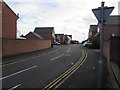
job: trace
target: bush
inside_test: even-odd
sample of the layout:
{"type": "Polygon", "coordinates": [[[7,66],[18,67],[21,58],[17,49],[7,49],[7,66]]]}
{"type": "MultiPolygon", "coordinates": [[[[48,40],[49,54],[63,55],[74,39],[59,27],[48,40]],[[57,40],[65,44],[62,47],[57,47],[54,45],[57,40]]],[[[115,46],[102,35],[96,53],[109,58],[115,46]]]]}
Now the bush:
{"type": "Polygon", "coordinates": [[[91,48],[92,48],[92,44],[87,44],[86,47],[91,48]]]}

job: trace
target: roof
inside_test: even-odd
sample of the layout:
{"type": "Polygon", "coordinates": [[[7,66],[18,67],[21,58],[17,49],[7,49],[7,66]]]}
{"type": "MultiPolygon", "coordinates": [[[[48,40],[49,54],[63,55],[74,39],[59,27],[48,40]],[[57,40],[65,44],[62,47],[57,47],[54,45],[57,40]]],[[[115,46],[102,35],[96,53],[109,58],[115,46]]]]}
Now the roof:
{"type": "Polygon", "coordinates": [[[42,36],[36,33],[32,32],[32,33],[40,39],[44,39],[42,36]]]}
{"type": "Polygon", "coordinates": [[[63,37],[65,35],[63,34],[55,34],[56,36],[63,37]]]}
{"type": "Polygon", "coordinates": [[[36,27],[34,31],[35,33],[40,34],[47,34],[45,33],[49,34],[47,33],[52,33],[54,29],[54,27],[36,27]]]}
{"type": "Polygon", "coordinates": [[[112,15],[114,16],[110,16],[106,22],[105,24],[119,25],[118,24],[120,25],[120,15],[112,15]]]}
{"type": "Polygon", "coordinates": [[[96,32],[97,30],[97,25],[90,25],[90,31],[96,32]]]}
{"type": "Polygon", "coordinates": [[[68,35],[71,39],[72,39],[72,35],[68,35]]]}
{"type": "Polygon", "coordinates": [[[27,35],[31,33],[37,37],[39,39],[44,39],[42,36],[34,32],[29,32],[27,35]]]}
{"type": "Polygon", "coordinates": [[[5,0],[0,0],[0,2],[2,5],[3,8],[3,5],[7,5],[6,6],[17,18],[18,20],[19,16],[15,14],[15,12],[8,6],[6,2],[3,1],[5,0]]]}

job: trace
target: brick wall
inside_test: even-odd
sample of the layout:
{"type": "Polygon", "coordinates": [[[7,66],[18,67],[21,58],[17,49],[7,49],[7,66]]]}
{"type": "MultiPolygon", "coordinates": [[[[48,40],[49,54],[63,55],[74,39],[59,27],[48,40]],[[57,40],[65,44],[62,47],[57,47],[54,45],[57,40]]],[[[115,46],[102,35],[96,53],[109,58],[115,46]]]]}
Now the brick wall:
{"type": "Polygon", "coordinates": [[[0,3],[0,37],[2,37],[2,3],[0,3]]]}
{"type": "Polygon", "coordinates": [[[110,60],[114,62],[120,67],[120,36],[118,37],[112,37],[110,40],[110,60]]]}
{"type": "Polygon", "coordinates": [[[112,35],[113,33],[115,37],[116,36],[120,36],[120,33],[118,28],[120,28],[120,25],[105,25],[104,30],[104,54],[107,58],[109,60],[114,54],[113,55],[109,53],[111,52],[111,53],[115,52],[116,53],[114,49],[112,47],[116,46],[115,45],[114,43],[116,43],[118,45],[116,41],[112,43],[111,44],[112,40],[111,42],[110,38],[112,35]],[[111,57],[110,58],[110,56],[111,56],[111,57]]]}
{"type": "Polygon", "coordinates": [[[48,48],[52,47],[51,46],[51,41],[49,40],[21,40],[7,39],[3,39],[2,44],[2,52],[3,56],[11,55],[23,53],[29,52],[33,51],[40,50],[48,48]]]}
{"type": "Polygon", "coordinates": [[[104,43],[104,55],[109,61],[110,51],[110,41],[109,40],[105,40],[104,43]]]}
{"type": "Polygon", "coordinates": [[[107,39],[104,43],[104,54],[107,59],[114,62],[119,65],[120,65],[120,54],[119,56],[120,52],[120,36],[118,37],[113,37],[108,40],[107,39]]]}

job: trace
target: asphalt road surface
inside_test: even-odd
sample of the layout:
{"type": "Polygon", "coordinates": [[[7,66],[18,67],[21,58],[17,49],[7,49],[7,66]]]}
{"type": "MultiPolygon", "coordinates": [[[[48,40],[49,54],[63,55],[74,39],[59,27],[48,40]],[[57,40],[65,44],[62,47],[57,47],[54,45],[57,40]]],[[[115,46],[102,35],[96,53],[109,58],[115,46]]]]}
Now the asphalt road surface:
{"type": "Polygon", "coordinates": [[[13,58],[16,60],[11,60],[11,62],[7,63],[3,63],[3,65],[0,65],[1,68],[2,66],[2,78],[0,78],[0,82],[2,82],[2,88],[14,89],[17,88],[43,88],[58,77],[72,67],[82,56],[82,52],[80,48],[80,45],[74,44],[72,45],[67,45],[63,46],[61,45],[56,47],[56,49],[50,50],[43,53],[37,54],[33,55],[35,54],[29,55],[24,57],[22,56],[18,58],[13,58]]]}

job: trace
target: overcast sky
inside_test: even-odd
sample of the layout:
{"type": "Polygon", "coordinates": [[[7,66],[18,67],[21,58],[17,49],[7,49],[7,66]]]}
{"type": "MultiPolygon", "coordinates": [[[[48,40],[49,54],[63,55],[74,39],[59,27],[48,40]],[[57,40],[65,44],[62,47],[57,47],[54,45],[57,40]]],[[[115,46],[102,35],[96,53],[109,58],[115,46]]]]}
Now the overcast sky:
{"type": "Polygon", "coordinates": [[[112,13],[111,15],[118,15],[118,1],[120,0],[4,0],[16,14],[19,13],[19,18],[17,22],[18,35],[23,34],[25,35],[26,34],[31,31],[34,31],[35,27],[54,27],[55,29],[55,33],[63,34],[61,33],[73,35],[73,39],[75,39],[81,41],[87,38],[88,36],[89,26],[93,24],[97,24],[97,21],[94,15],[91,10],[93,9],[101,6],[101,2],[104,1],[105,1],[105,6],[112,7],[110,6],[114,6],[115,8],[112,13]]]}

